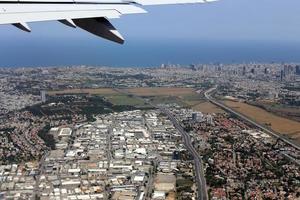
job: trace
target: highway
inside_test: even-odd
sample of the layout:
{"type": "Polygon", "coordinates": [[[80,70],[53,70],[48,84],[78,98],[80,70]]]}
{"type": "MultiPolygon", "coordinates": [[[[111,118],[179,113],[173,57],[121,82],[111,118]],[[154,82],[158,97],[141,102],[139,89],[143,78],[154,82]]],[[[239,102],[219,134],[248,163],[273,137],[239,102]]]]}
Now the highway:
{"type": "Polygon", "coordinates": [[[276,138],[278,138],[290,145],[299,150],[300,150],[300,145],[291,140],[272,130],[271,130],[264,126],[258,123],[244,115],[234,110],[220,102],[219,102],[212,97],[211,98],[211,93],[215,91],[218,88],[216,87],[213,88],[211,88],[204,93],[206,99],[210,102],[219,107],[220,107],[226,111],[235,115],[241,119],[253,125],[262,130],[266,133],[276,138]]]}
{"type": "Polygon", "coordinates": [[[196,180],[198,192],[198,198],[196,199],[203,200],[207,200],[208,198],[208,196],[206,186],[206,182],[204,173],[202,160],[200,156],[196,150],[194,148],[191,142],[191,139],[189,135],[182,127],[172,113],[168,110],[162,107],[158,107],[163,113],[167,115],[170,120],[171,120],[175,127],[181,134],[184,140],[184,143],[187,149],[192,155],[194,159],[195,166],[195,170],[196,180]]]}

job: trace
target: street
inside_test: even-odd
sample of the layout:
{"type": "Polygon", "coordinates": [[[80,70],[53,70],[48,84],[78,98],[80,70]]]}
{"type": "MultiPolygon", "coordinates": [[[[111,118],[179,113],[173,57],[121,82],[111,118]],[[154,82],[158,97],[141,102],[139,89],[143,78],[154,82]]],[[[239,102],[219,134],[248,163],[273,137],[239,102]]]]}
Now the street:
{"type": "Polygon", "coordinates": [[[184,140],[184,143],[187,149],[192,155],[194,159],[195,166],[195,170],[196,180],[198,191],[198,199],[201,200],[207,200],[208,198],[207,190],[206,187],[206,183],[203,166],[202,160],[200,156],[196,150],[194,148],[191,142],[191,139],[189,135],[182,127],[178,122],[176,118],[175,118],[171,112],[166,109],[161,107],[158,107],[163,113],[167,115],[174,125],[176,129],[180,132],[184,140]]]}
{"type": "Polygon", "coordinates": [[[119,89],[115,89],[116,91],[133,97],[141,100],[149,104],[155,108],[159,109],[162,113],[166,114],[168,117],[172,122],[175,128],[179,131],[182,136],[184,140],[184,143],[187,149],[192,155],[194,159],[196,180],[198,195],[198,200],[208,200],[208,196],[206,186],[206,182],[205,177],[202,160],[200,156],[196,150],[194,148],[191,142],[190,135],[186,132],[184,130],[177,120],[170,111],[165,108],[155,105],[153,103],[138,96],[124,91],[119,89]]]}

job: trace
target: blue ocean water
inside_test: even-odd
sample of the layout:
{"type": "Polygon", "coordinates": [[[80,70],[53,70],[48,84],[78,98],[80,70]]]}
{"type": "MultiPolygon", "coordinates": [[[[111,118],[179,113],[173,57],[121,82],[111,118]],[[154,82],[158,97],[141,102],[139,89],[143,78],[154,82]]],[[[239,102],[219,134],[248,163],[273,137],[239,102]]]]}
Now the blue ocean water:
{"type": "Polygon", "coordinates": [[[164,63],[182,64],[219,62],[224,63],[259,62],[300,62],[300,43],[272,41],[231,41],[199,40],[158,40],[154,39],[150,40],[139,40],[134,38],[128,39],[124,45],[115,44],[95,37],[89,37],[78,39],[70,39],[66,40],[55,37],[47,39],[43,38],[17,39],[14,41],[8,41],[2,38],[0,41],[1,46],[0,51],[0,67],[39,66],[86,65],[140,67],[145,66],[158,66],[164,63]]]}

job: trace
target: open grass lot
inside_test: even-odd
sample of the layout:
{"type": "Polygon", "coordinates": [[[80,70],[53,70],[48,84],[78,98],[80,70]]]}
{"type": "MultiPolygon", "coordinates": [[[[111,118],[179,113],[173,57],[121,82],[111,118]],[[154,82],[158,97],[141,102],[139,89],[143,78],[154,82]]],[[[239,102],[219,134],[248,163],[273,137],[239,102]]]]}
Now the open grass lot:
{"type": "Polygon", "coordinates": [[[137,88],[125,89],[126,91],[139,96],[178,96],[188,95],[195,94],[195,89],[191,88],[185,88],[167,87],[155,87],[151,88],[137,88]]]}
{"type": "Polygon", "coordinates": [[[143,101],[127,95],[121,93],[111,88],[98,88],[96,89],[70,89],[58,91],[48,91],[47,94],[49,95],[53,95],[72,94],[80,94],[84,93],[86,94],[103,96],[110,102],[115,105],[128,105],[133,106],[146,107],[143,101]]]}
{"type": "Polygon", "coordinates": [[[152,102],[152,103],[157,104],[171,104],[175,103],[179,105],[184,107],[187,106],[188,106],[181,98],[174,96],[154,96],[150,98],[152,102]]]}
{"type": "Polygon", "coordinates": [[[251,102],[250,104],[255,106],[260,107],[269,112],[273,113],[282,117],[287,118],[300,122],[300,107],[298,106],[290,106],[276,103],[272,102],[264,101],[260,101],[256,102],[251,102]]]}
{"type": "Polygon", "coordinates": [[[151,99],[153,103],[157,104],[166,103],[176,103],[181,106],[186,107],[192,107],[199,104],[204,102],[203,98],[197,93],[195,89],[191,88],[187,88],[167,87],[155,87],[151,88],[137,88],[125,89],[125,91],[139,96],[147,97],[151,99]]]}
{"type": "Polygon", "coordinates": [[[50,95],[68,94],[75,94],[86,93],[96,95],[110,95],[119,94],[114,89],[110,88],[99,88],[95,89],[69,89],[57,91],[48,91],[47,94],[50,95]]]}
{"type": "Polygon", "coordinates": [[[215,113],[225,113],[225,111],[220,108],[209,102],[205,101],[206,102],[202,102],[193,106],[192,105],[192,109],[199,111],[206,114],[215,113]]]}
{"type": "MultiPolygon", "coordinates": [[[[175,97],[184,96],[192,96],[196,94],[195,89],[191,88],[187,88],[165,87],[155,87],[151,88],[147,87],[149,88],[139,88],[121,89],[123,90],[136,95],[141,96],[177,96],[175,97]]],[[[114,95],[118,94],[119,95],[120,93],[112,88],[97,88],[95,89],[69,89],[57,91],[48,91],[47,94],[49,95],[70,94],[76,94],[85,93],[97,95],[114,95]]]]}
{"type": "MultiPolygon", "coordinates": [[[[223,110],[206,101],[200,94],[196,93],[196,90],[192,88],[187,88],[165,87],[155,87],[151,88],[139,88],[121,89],[127,92],[140,96],[147,97],[151,99],[153,103],[157,104],[166,103],[176,103],[181,106],[190,107],[196,110],[200,111],[204,113],[219,113],[224,112],[223,110]]],[[[64,94],[74,94],[87,93],[93,95],[99,95],[104,96],[107,100],[115,105],[127,105],[143,107],[147,107],[144,102],[140,100],[121,93],[111,88],[98,88],[96,89],[71,89],[59,91],[49,91],[48,93],[49,95],[64,94]]]]}
{"type": "Polygon", "coordinates": [[[121,95],[109,95],[105,96],[105,100],[106,99],[110,102],[115,105],[126,105],[137,106],[141,106],[146,107],[145,103],[142,100],[131,97],[127,95],[119,94],[121,95]]]}
{"type": "Polygon", "coordinates": [[[270,124],[272,129],[277,132],[284,134],[294,139],[300,143],[300,123],[283,117],[281,117],[266,111],[263,109],[244,103],[241,102],[227,101],[222,102],[224,103],[228,106],[249,117],[262,124],[270,124]]]}

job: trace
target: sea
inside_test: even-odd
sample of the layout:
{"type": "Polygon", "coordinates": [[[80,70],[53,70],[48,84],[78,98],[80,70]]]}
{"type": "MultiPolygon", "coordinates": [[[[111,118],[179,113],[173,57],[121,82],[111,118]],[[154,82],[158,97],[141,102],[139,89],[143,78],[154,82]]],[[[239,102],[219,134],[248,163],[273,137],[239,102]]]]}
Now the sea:
{"type": "Polygon", "coordinates": [[[0,67],[37,67],[86,65],[120,67],[155,67],[164,64],[179,64],[183,65],[213,63],[239,63],[262,62],[266,63],[277,62],[300,62],[300,42],[295,42],[247,40],[226,40],[228,41],[216,40],[168,39],[161,40],[159,39],[139,39],[131,38],[127,39],[124,45],[117,44],[95,37],[60,39],[58,36],[53,38],[24,38],[12,40],[0,39],[0,67]]]}

